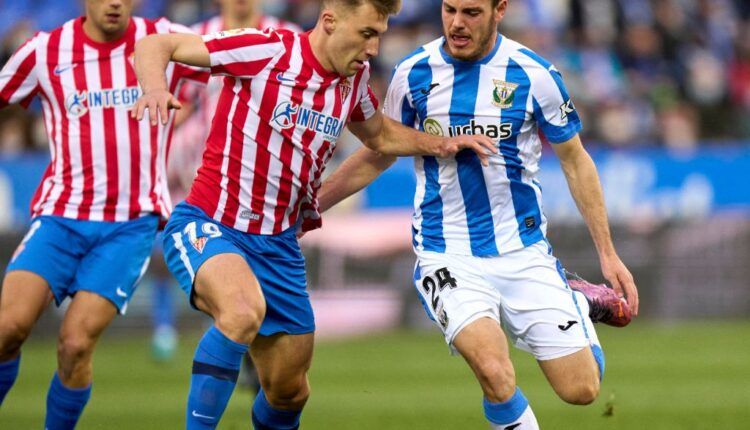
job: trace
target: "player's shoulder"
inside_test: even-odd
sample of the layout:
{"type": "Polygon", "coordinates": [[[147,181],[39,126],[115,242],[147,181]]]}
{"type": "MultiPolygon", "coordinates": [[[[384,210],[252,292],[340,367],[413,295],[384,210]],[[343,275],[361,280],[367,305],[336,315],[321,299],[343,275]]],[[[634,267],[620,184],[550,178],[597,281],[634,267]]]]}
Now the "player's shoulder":
{"type": "Polygon", "coordinates": [[[297,33],[304,31],[300,26],[292,22],[270,15],[263,15],[259,22],[259,28],[264,29],[268,28],[279,29],[285,29],[297,33]]]}
{"type": "Polygon", "coordinates": [[[548,60],[523,44],[507,37],[503,36],[501,43],[501,54],[495,58],[504,64],[507,62],[506,57],[518,64],[525,69],[530,71],[551,72],[557,72],[555,66],[548,60]]]}
{"type": "Polygon", "coordinates": [[[438,38],[417,48],[398,61],[394,67],[393,72],[393,77],[401,76],[402,77],[406,76],[416,65],[425,61],[426,59],[429,63],[429,58],[434,55],[439,55],[439,49],[442,42],[443,38],[438,38]]]}

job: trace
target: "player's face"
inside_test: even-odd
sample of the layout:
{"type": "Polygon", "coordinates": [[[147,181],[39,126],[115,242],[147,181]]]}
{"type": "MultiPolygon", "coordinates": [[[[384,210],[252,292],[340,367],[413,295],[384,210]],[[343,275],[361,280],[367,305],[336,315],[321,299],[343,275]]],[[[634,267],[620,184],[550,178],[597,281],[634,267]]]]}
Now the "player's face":
{"type": "Polygon", "coordinates": [[[222,11],[234,17],[242,19],[247,17],[254,13],[256,6],[261,0],[218,0],[222,11]]]}
{"type": "Polygon", "coordinates": [[[443,0],[442,17],[443,29],[446,40],[445,48],[452,57],[465,61],[477,60],[488,54],[492,49],[496,40],[497,27],[505,13],[507,5],[507,0],[501,0],[496,8],[492,6],[492,0],[443,0]]]}
{"type": "Polygon", "coordinates": [[[335,19],[335,25],[331,33],[328,47],[329,60],[336,72],[344,76],[350,76],[355,74],[364,67],[364,63],[378,54],[380,38],[387,28],[388,16],[381,16],[370,3],[366,2],[356,8],[343,11],[334,11],[335,19]]]}
{"type": "Polygon", "coordinates": [[[87,20],[90,20],[96,29],[105,35],[109,36],[118,35],[124,32],[128,27],[133,7],[133,0],[86,0],[86,12],[87,20]]]}

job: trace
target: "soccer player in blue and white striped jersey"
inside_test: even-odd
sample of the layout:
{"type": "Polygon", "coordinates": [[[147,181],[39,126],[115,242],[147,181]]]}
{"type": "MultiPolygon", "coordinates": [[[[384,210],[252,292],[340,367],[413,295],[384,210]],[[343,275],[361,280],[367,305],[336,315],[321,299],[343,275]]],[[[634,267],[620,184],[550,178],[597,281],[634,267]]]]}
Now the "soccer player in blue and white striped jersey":
{"type": "MultiPolygon", "coordinates": [[[[621,296],[625,296],[635,316],[638,308],[637,287],[613,247],[596,167],[577,136],[582,124],[557,68],[527,48],[496,31],[506,11],[508,0],[444,0],[442,6],[444,36],[415,50],[396,66],[384,105],[385,114],[407,125],[438,136],[450,137],[462,134],[483,134],[495,140],[500,152],[491,155],[489,166],[483,166],[473,151],[461,151],[453,158],[415,157],[417,188],[414,200],[413,245],[418,258],[413,280],[429,315],[442,330],[452,350],[461,354],[473,370],[483,390],[485,415],[493,429],[538,429],[537,421],[522,392],[517,387],[505,335],[518,347],[533,354],[557,394],[567,403],[589,404],[597,397],[604,368],[604,356],[589,314],[589,304],[584,295],[569,288],[558,260],[553,256],[546,235],[547,222],[542,209],[542,189],[537,179],[543,134],[552,145],[561,162],[569,187],[596,244],[603,275],[621,296]]],[[[324,183],[319,195],[323,211],[372,181],[395,160],[365,149],[354,154],[324,183]]]]}

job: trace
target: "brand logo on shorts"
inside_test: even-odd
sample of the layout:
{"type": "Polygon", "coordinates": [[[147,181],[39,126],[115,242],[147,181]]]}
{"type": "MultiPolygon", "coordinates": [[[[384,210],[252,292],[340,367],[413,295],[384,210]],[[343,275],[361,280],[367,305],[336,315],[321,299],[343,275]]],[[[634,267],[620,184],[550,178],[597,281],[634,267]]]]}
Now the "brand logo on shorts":
{"type": "Polygon", "coordinates": [[[512,430],[517,428],[522,425],[520,424],[522,423],[517,423],[504,427],[504,429],[502,430],[512,430]]]}
{"type": "Polygon", "coordinates": [[[569,320],[568,322],[567,320],[567,325],[558,325],[558,328],[563,331],[567,331],[569,329],[575,324],[578,322],[574,320],[569,320]]]}
{"type": "Polygon", "coordinates": [[[197,252],[202,254],[208,239],[207,237],[198,237],[196,238],[190,242],[192,246],[197,252]]]}

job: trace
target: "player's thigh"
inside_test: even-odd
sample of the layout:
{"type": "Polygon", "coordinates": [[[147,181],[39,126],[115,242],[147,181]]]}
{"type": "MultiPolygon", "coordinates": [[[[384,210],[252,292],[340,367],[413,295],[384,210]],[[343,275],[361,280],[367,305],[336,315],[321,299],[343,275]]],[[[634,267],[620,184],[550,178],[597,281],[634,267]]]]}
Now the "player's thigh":
{"type": "Polygon", "coordinates": [[[231,313],[245,313],[250,318],[262,320],[265,312],[265,301],[257,278],[246,261],[244,256],[236,253],[224,253],[213,256],[200,266],[195,278],[193,300],[197,308],[206,312],[218,319],[224,314],[231,313]]]}
{"type": "Polygon", "coordinates": [[[97,237],[83,258],[70,290],[74,294],[84,291],[96,294],[112,303],[120,313],[124,314],[128,303],[149,265],[152,246],[158,227],[159,218],[153,215],[123,222],[88,222],[85,228],[97,237]]]}
{"type": "Polygon", "coordinates": [[[485,391],[496,394],[502,399],[511,396],[515,387],[515,375],[513,366],[510,359],[507,339],[502,329],[497,321],[491,318],[484,317],[472,322],[460,330],[453,340],[453,346],[467,362],[485,391]]]}
{"type": "Polygon", "coordinates": [[[314,332],[300,335],[280,334],[269,336],[257,336],[250,347],[250,354],[257,369],[261,384],[269,397],[288,399],[301,395],[307,396],[307,372],[311,366],[314,342],[314,332]]]}
{"type": "Polygon", "coordinates": [[[7,341],[22,341],[27,337],[32,327],[52,300],[53,296],[45,279],[34,273],[22,270],[16,270],[7,273],[3,281],[0,297],[0,344],[4,346],[7,341]]]}
{"type": "Polygon", "coordinates": [[[594,400],[598,394],[600,385],[598,366],[590,347],[585,347],[571,354],[553,359],[537,361],[553,389],[560,397],[569,402],[579,404],[587,404],[594,400]]]}
{"type": "Polygon", "coordinates": [[[223,312],[241,312],[243,307],[263,315],[265,304],[258,280],[245,259],[246,256],[238,244],[238,234],[230,228],[224,226],[209,217],[198,208],[184,202],[177,205],[164,229],[164,254],[167,265],[188,297],[192,306],[209,314],[216,318],[223,312]]]}

